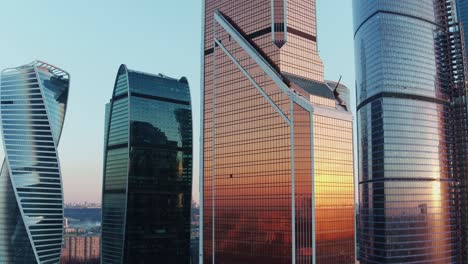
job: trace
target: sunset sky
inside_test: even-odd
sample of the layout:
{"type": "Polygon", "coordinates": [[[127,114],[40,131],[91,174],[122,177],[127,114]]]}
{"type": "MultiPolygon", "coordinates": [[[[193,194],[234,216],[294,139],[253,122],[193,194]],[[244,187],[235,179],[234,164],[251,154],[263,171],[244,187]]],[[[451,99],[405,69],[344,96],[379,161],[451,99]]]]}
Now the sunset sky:
{"type": "MultiPolygon", "coordinates": [[[[195,0],[137,0],[133,1],[113,0],[91,0],[71,1],[49,0],[38,1],[17,0],[3,2],[0,11],[0,69],[19,66],[39,59],[60,67],[71,74],[71,84],[66,119],[59,150],[64,186],[65,202],[101,202],[104,119],[104,106],[110,99],[116,74],[120,64],[125,63],[129,68],[150,73],[160,73],[177,78],[185,75],[190,83],[193,103],[194,133],[194,199],[198,200],[198,186],[200,104],[201,36],[202,2],[195,0]]],[[[318,40],[320,55],[325,65],[325,75],[327,79],[336,80],[343,74],[342,82],[350,88],[354,95],[354,72],[352,10],[350,0],[317,0],[318,40]]],[[[3,160],[3,152],[0,148],[0,156],[3,160]]]]}

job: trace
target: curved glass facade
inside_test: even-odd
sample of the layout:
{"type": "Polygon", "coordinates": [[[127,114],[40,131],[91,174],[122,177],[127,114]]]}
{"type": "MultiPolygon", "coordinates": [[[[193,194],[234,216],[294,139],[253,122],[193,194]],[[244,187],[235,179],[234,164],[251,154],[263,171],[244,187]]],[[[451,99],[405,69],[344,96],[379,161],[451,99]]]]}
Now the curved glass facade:
{"type": "Polygon", "coordinates": [[[0,207],[2,212],[0,216],[0,263],[59,263],[63,233],[63,200],[61,174],[57,149],[63,125],[69,90],[69,75],[62,70],[46,63],[36,61],[30,64],[16,68],[3,70],[1,78],[1,126],[6,159],[3,164],[0,176],[0,207]]]}
{"type": "Polygon", "coordinates": [[[453,148],[463,148],[457,144],[453,102],[456,85],[450,68],[453,62],[449,60],[448,54],[452,53],[450,24],[448,18],[452,7],[449,1],[422,0],[418,1],[396,0],[354,0],[355,39],[357,100],[360,222],[359,258],[362,263],[459,263],[460,249],[460,175],[456,173],[457,151],[453,148]]]}
{"type": "MultiPolygon", "coordinates": [[[[224,1],[220,0],[205,0],[204,69],[202,141],[201,200],[201,263],[222,263],[226,264],[249,263],[355,263],[354,240],[354,214],[352,142],[352,116],[337,89],[337,84],[327,84],[323,77],[323,66],[317,52],[315,18],[315,1],[293,0],[224,1]]],[[[341,85],[340,91],[347,90],[341,85]]]]}
{"type": "Polygon", "coordinates": [[[190,222],[192,167],[192,119],[189,86],[185,77],[179,80],[160,75],[153,75],[129,70],[122,64],[118,73],[111,102],[106,107],[105,156],[102,209],[102,263],[151,263],[155,261],[163,263],[188,263],[190,258],[190,222]]]}

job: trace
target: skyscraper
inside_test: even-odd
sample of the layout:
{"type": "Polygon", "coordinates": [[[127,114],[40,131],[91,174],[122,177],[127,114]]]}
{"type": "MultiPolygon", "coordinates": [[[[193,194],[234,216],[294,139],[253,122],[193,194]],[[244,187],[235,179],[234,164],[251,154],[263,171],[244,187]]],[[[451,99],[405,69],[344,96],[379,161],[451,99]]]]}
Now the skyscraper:
{"type": "MultiPolygon", "coordinates": [[[[467,148],[460,147],[457,151],[461,152],[459,160],[466,162],[458,167],[460,167],[459,173],[461,174],[461,186],[465,186],[461,193],[462,200],[466,202],[462,206],[465,210],[461,212],[462,218],[462,237],[463,241],[462,247],[463,259],[464,263],[468,263],[468,203],[468,179],[468,175],[467,171],[468,161],[468,152],[467,148]]],[[[457,17],[458,21],[461,25],[458,31],[462,33],[461,36],[462,48],[464,52],[464,59],[465,71],[464,75],[466,76],[466,66],[468,62],[468,55],[467,51],[468,45],[468,0],[456,0],[456,8],[458,16],[457,17]]],[[[461,97],[465,99],[459,100],[461,102],[456,119],[466,125],[466,117],[465,113],[468,112],[466,103],[466,90],[461,97]]],[[[464,131],[461,127],[459,138],[466,139],[464,134],[468,129],[464,131]]],[[[466,140],[462,140],[462,144],[466,144],[466,140]]],[[[464,79],[466,82],[466,77],[464,79]]],[[[460,60],[458,60],[459,64],[460,60]]]]}
{"type": "Polygon", "coordinates": [[[457,15],[460,23],[463,25],[463,33],[465,44],[468,39],[468,0],[456,0],[457,15]]]}
{"type": "Polygon", "coordinates": [[[354,263],[354,218],[352,140],[352,117],[347,100],[347,89],[338,83],[326,82],[323,75],[323,65],[318,55],[316,40],[315,0],[274,0],[238,1],[205,0],[204,5],[203,79],[202,100],[203,104],[201,169],[201,263],[354,263]]]}
{"type": "Polygon", "coordinates": [[[0,176],[0,263],[59,263],[63,233],[63,200],[61,174],[57,148],[62,130],[67,103],[70,77],[65,71],[49,64],[39,61],[16,68],[2,70],[1,79],[1,128],[5,157],[0,176]]]}
{"type": "Polygon", "coordinates": [[[467,141],[466,64],[464,60],[462,38],[455,12],[454,1],[438,0],[409,1],[405,0],[353,0],[354,6],[357,102],[360,209],[360,263],[466,263],[466,212],[466,187],[467,141]]]}
{"type": "Polygon", "coordinates": [[[123,64],[118,72],[111,101],[106,108],[106,120],[102,214],[102,263],[152,263],[156,261],[163,263],[188,263],[190,258],[190,222],[192,163],[192,122],[189,86],[185,77],[178,80],[161,75],[153,75],[130,70],[123,64]]]}

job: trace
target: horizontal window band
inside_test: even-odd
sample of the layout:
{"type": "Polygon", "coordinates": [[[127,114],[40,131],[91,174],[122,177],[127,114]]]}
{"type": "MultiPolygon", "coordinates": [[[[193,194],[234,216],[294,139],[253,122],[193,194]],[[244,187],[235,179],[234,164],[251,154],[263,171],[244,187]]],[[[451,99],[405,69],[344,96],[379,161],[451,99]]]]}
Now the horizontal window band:
{"type": "Polygon", "coordinates": [[[406,178],[402,177],[394,177],[392,178],[383,178],[368,180],[364,181],[360,181],[359,184],[377,183],[388,182],[397,182],[395,181],[402,182],[451,182],[455,182],[459,179],[442,179],[424,178],[410,177],[406,178]]]}
{"type": "Polygon", "coordinates": [[[188,105],[190,106],[190,102],[181,100],[174,99],[157,96],[138,93],[131,92],[131,96],[136,97],[147,99],[162,101],[167,102],[173,103],[177,104],[188,105]]]}
{"type": "Polygon", "coordinates": [[[297,36],[304,38],[311,41],[316,42],[317,40],[316,36],[312,35],[296,29],[289,27],[287,29],[288,33],[290,33],[297,36]]]}
{"type": "Polygon", "coordinates": [[[108,151],[111,150],[124,148],[128,148],[128,143],[129,142],[125,143],[113,145],[108,146],[106,150],[108,151]]]}
{"type": "MultiPolygon", "coordinates": [[[[144,94],[132,92],[130,95],[134,97],[137,97],[147,99],[155,100],[173,103],[178,104],[186,105],[190,105],[190,102],[185,101],[181,100],[174,99],[157,96],[144,94]]],[[[128,93],[124,93],[122,94],[121,94],[112,98],[112,102],[114,102],[118,100],[123,99],[128,97],[128,93]]]]}
{"type": "Polygon", "coordinates": [[[441,99],[434,98],[425,96],[408,94],[401,93],[387,92],[382,92],[368,98],[359,104],[357,108],[358,111],[363,107],[372,102],[379,99],[384,98],[388,98],[407,99],[416,100],[434,103],[445,105],[448,105],[449,103],[448,101],[441,99]]]}
{"type": "Polygon", "coordinates": [[[30,198],[34,197],[43,198],[55,198],[62,199],[62,195],[61,194],[45,193],[18,193],[18,196],[22,198],[25,197],[30,198]]]}
{"type": "Polygon", "coordinates": [[[429,23],[440,28],[442,28],[442,26],[432,21],[416,16],[405,14],[403,13],[390,11],[378,10],[365,19],[359,26],[356,30],[354,34],[354,36],[355,38],[357,34],[363,25],[368,22],[368,21],[374,17],[379,14],[388,14],[405,17],[414,19],[419,20],[424,22],[429,23]]]}
{"type": "Polygon", "coordinates": [[[108,194],[124,194],[124,195],[126,194],[126,190],[124,189],[109,189],[111,190],[107,189],[109,190],[104,190],[103,193],[108,194]]]}
{"type": "Polygon", "coordinates": [[[177,151],[188,152],[192,152],[192,148],[184,148],[162,144],[132,144],[131,147],[134,150],[148,150],[167,151],[177,151]]]}
{"type": "MultiPolygon", "coordinates": [[[[266,35],[270,33],[272,33],[272,31],[271,27],[267,27],[267,28],[262,29],[252,33],[248,35],[247,36],[248,39],[253,39],[261,36],[266,35]]],[[[275,26],[276,29],[279,29],[275,32],[284,32],[284,24],[282,23],[276,23],[275,26]]]]}
{"type": "MultiPolygon", "coordinates": [[[[312,35],[296,29],[289,27],[287,27],[287,32],[300,37],[316,42],[317,40],[316,36],[312,35]]],[[[272,27],[268,27],[254,32],[248,35],[247,34],[247,39],[251,40],[258,37],[272,33],[272,27]]],[[[284,23],[276,23],[274,24],[275,32],[284,32],[284,23]]],[[[205,50],[205,53],[204,51],[205,56],[212,54],[214,51],[213,47],[209,49],[205,50]]]]}
{"type": "Polygon", "coordinates": [[[27,192],[37,192],[35,191],[42,192],[48,192],[53,193],[60,192],[61,190],[60,185],[56,187],[50,187],[46,186],[36,187],[32,186],[26,187],[21,187],[15,188],[18,190],[16,191],[27,192]]]}
{"type": "Polygon", "coordinates": [[[122,94],[115,96],[112,98],[112,102],[114,102],[121,99],[126,98],[128,97],[128,93],[122,93],[122,94]]]}
{"type": "Polygon", "coordinates": [[[205,49],[204,54],[206,56],[212,54],[214,52],[214,48],[211,48],[206,50],[205,49]]]}

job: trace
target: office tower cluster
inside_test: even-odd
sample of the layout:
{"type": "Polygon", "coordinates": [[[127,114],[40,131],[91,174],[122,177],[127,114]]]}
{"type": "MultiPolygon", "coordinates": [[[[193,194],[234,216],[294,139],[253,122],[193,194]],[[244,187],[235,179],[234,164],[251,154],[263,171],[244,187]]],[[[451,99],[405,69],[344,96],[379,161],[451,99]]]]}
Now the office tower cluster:
{"type": "Polygon", "coordinates": [[[314,0],[277,0],[235,1],[205,0],[204,4],[203,79],[202,95],[203,106],[201,168],[201,214],[200,263],[354,263],[355,256],[352,118],[347,88],[338,83],[325,81],[323,64],[318,55],[314,0]]]}
{"type": "Polygon", "coordinates": [[[467,173],[467,151],[468,143],[466,59],[462,21],[466,21],[467,1],[437,0],[408,1],[404,0],[354,0],[355,44],[358,136],[359,198],[360,209],[359,260],[363,263],[467,263],[466,233],[467,173]],[[462,9],[457,10],[456,2],[462,9]]]}
{"type": "Polygon", "coordinates": [[[162,75],[154,75],[130,70],[123,64],[118,72],[111,101],[106,108],[106,116],[102,215],[102,248],[101,263],[152,263],[156,260],[161,263],[188,263],[190,258],[190,224],[192,168],[192,125],[191,102],[187,78],[175,79],[162,75]]]}
{"type": "Polygon", "coordinates": [[[1,76],[1,91],[0,95],[1,127],[5,158],[0,175],[0,263],[59,263],[60,259],[63,233],[63,204],[62,183],[57,149],[63,125],[69,90],[69,74],[61,69],[41,61],[34,62],[17,68],[3,70],[1,76]]]}
{"type": "Polygon", "coordinates": [[[317,43],[316,0],[203,0],[201,99],[200,139],[193,139],[191,94],[187,78],[174,78],[131,70],[122,64],[118,70],[110,101],[105,108],[103,166],[102,207],[87,203],[64,208],[61,173],[57,150],[64,122],[71,76],[56,66],[40,61],[2,71],[0,82],[0,126],[5,157],[0,173],[0,263],[56,264],[69,263],[138,264],[142,263],[281,264],[286,263],[331,264],[464,264],[468,263],[468,87],[467,72],[468,0],[353,0],[356,77],[356,108],[349,90],[339,79],[331,81],[325,79],[317,43]],[[200,202],[192,201],[193,152],[199,156],[200,202]],[[192,150],[194,140],[200,140],[199,150],[192,150]],[[355,123],[357,140],[352,140],[355,123]],[[358,173],[355,187],[355,165],[358,173]]]}

